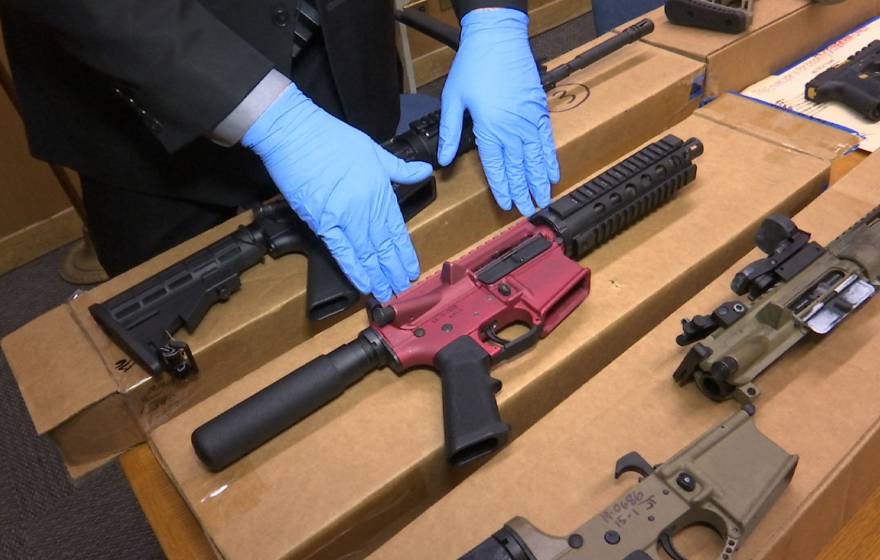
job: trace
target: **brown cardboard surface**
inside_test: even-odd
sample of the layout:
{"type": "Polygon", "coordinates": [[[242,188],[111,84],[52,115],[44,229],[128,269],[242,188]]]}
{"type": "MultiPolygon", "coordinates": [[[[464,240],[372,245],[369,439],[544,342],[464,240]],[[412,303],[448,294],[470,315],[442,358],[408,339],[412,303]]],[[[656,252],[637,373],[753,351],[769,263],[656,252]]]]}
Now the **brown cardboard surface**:
{"type": "Polygon", "coordinates": [[[45,219],[40,220],[0,239],[0,275],[25,264],[33,259],[82,236],[83,224],[73,207],[69,207],[45,219]]]}
{"type": "Polygon", "coordinates": [[[3,352],[9,362],[16,364],[13,372],[33,422],[38,433],[49,433],[61,450],[72,476],[79,476],[104,463],[121,451],[143,440],[143,433],[128,410],[123,396],[117,393],[114,381],[107,375],[99,356],[95,352],[88,338],[78,328],[68,306],[60,306],[46,313],[29,324],[29,329],[16,331],[2,341],[3,352]],[[19,375],[19,372],[42,371],[60,372],[50,379],[32,375],[19,375]],[[60,355],[55,349],[60,340],[69,351],[69,356],[60,355]]]}
{"type": "MultiPolygon", "coordinates": [[[[617,457],[636,449],[650,462],[660,463],[737,409],[733,402],[717,404],[703,397],[693,385],[679,389],[671,375],[687,351],[674,345],[680,318],[704,314],[734,297],[728,285],[735,272],[762,255],[757,249],[739,261],[545,417],[530,430],[375,553],[377,559],[413,558],[416,550],[420,559],[457,558],[518,514],[550,534],[566,534],[598,512],[637,481],[630,474],[615,482],[611,475],[617,457]]],[[[738,554],[738,559],[812,559],[877,485],[875,464],[880,456],[880,412],[876,405],[880,387],[877,353],[880,348],[880,301],[870,301],[829,336],[806,339],[769,368],[757,382],[762,390],[755,419],[759,429],[788,451],[801,456],[793,481],[738,554]]],[[[880,202],[880,156],[872,156],[795,217],[798,226],[813,234],[813,239],[825,245],[880,202]]],[[[690,559],[717,558],[720,540],[703,534],[682,535],[680,550],[690,559]]]]}
{"type": "Polygon", "coordinates": [[[847,134],[839,135],[835,141],[823,127],[804,127],[799,119],[792,119],[789,114],[778,108],[759,103],[744,103],[741,96],[725,94],[699,110],[701,117],[735,128],[742,132],[780,145],[792,150],[819,156],[830,161],[847,152],[853,147],[851,136],[847,134]]]}
{"type": "MultiPolygon", "coordinates": [[[[35,417],[44,414],[53,421],[40,421],[41,431],[47,431],[75,411],[67,410],[34,411],[35,407],[52,407],[53,395],[38,388],[54,386],[58,377],[89,378],[98,370],[114,383],[89,383],[79,389],[90,396],[77,401],[81,414],[89,414],[89,401],[97,403],[117,393],[123,394],[145,432],[323,329],[334,322],[312,323],[305,318],[305,293],[306,259],[295,255],[268,261],[242,274],[242,289],[227,302],[212,308],[194,334],[179,332],[176,336],[189,342],[202,369],[199,376],[183,383],[147,374],[110,341],[88,314],[88,305],[103,301],[225,235],[250,218],[241,215],[96,288],[66,306],[76,325],[65,324],[69,337],[57,331],[53,345],[43,349],[52,368],[41,366],[28,359],[25,351],[11,353],[10,364],[20,382],[35,388],[26,395],[35,417]]],[[[692,82],[702,74],[704,64],[645,44],[633,44],[589,68],[579,72],[563,83],[578,92],[572,99],[551,93],[552,117],[564,177],[556,192],[572,187],[579,180],[690,114],[698,101],[690,97],[692,82]]],[[[453,168],[438,173],[438,199],[409,224],[424,271],[516,218],[516,213],[500,211],[491,199],[476,152],[462,157],[453,168]]],[[[27,346],[32,338],[40,336],[43,326],[35,323],[22,328],[14,337],[15,343],[27,346]]],[[[591,45],[586,45],[552,62],[551,66],[566,61],[591,45]]],[[[129,420],[103,416],[98,419],[108,424],[129,420]]],[[[74,439],[72,430],[58,431],[74,439]]],[[[63,450],[72,448],[59,441],[63,450]]]]}
{"type": "Polygon", "coordinates": [[[40,433],[50,430],[92,403],[95,395],[115,393],[115,384],[104,372],[98,357],[92,350],[90,343],[78,330],[68,308],[62,305],[31,321],[28,331],[18,330],[2,340],[3,351],[9,362],[18,365],[13,372],[36,429],[40,433]],[[91,361],[86,363],[78,362],[73,368],[70,360],[52,351],[58,340],[64,340],[71,353],[91,361]],[[16,372],[40,370],[65,371],[67,375],[59,376],[50,383],[35,376],[19,376],[16,372]],[[72,333],[81,335],[72,337],[72,333]]]}
{"type": "MultiPolygon", "coordinates": [[[[399,379],[388,369],[371,374],[329,405],[222,473],[211,474],[200,465],[188,441],[194,428],[321,353],[353,339],[366,324],[364,316],[354,316],[321,333],[155,430],[150,437],[155,452],[218,550],[227,558],[355,558],[364,556],[471,472],[450,469],[444,459],[439,382],[431,371],[413,371],[399,379]]],[[[672,311],[748,250],[756,227],[768,212],[799,209],[819,193],[828,175],[828,160],[784,147],[696,114],[670,130],[680,137],[698,136],[705,144],[697,180],[670,203],[584,259],[592,269],[593,295],[535,349],[495,369],[493,375],[505,384],[497,397],[504,419],[512,424],[514,435],[522,432],[672,311]]],[[[816,124],[800,119],[806,137],[816,124]]],[[[841,132],[828,129],[836,146],[841,132]]],[[[736,99],[729,110],[749,101],[736,99]]]]}
{"type": "Polygon", "coordinates": [[[877,0],[852,0],[836,5],[817,4],[811,0],[760,0],[755,3],[754,21],[746,32],[735,35],[675,25],[669,22],[662,8],[650,12],[648,16],[655,21],[655,32],[642,39],[648,43],[707,63],[706,95],[712,96],[729,91],[738,91],[816,50],[827,42],[880,13],[877,0]]]}

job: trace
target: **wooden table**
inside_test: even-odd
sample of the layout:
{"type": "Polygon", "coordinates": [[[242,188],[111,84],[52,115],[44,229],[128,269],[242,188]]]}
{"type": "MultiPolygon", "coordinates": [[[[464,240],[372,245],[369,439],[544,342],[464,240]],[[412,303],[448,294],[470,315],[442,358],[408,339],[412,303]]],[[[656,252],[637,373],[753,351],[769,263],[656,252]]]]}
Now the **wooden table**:
{"type": "Polygon", "coordinates": [[[122,454],[120,458],[122,468],[163,550],[170,560],[199,560],[216,558],[212,546],[181,496],[158,462],[149,446],[144,443],[122,454]]]}
{"type": "MultiPolygon", "coordinates": [[[[186,559],[186,560],[216,559],[212,546],[202,531],[195,518],[157,461],[148,445],[142,444],[121,455],[121,465],[165,553],[170,560],[186,559]]],[[[880,487],[868,500],[818,556],[816,560],[880,560],[880,487]]],[[[867,157],[866,152],[858,151],[838,159],[832,166],[830,183],[834,183],[867,157]]]]}

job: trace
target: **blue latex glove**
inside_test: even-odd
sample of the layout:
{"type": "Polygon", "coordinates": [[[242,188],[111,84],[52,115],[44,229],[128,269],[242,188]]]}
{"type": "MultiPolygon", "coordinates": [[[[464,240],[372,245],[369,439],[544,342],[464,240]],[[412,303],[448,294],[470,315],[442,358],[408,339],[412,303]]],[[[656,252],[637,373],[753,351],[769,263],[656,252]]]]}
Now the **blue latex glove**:
{"type": "Polygon", "coordinates": [[[528,216],[535,212],[533,200],[543,207],[551,202],[551,183],[559,182],[560,172],[546,98],[528,40],[528,16],[517,9],[481,9],[470,12],[463,19],[460,46],[443,90],[438,160],[441,165],[448,165],[454,158],[459,147],[464,111],[469,110],[480,156],[492,192],[501,209],[510,210],[512,201],[522,214],[528,216]]]}
{"type": "Polygon", "coordinates": [[[295,86],[291,85],[257,120],[245,134],[242,143],[257,153],[279,189],[293,209],[324,242],[352,283],[363,293],[371,293],[382,302],[408,288],[420,273],[419,263],[390,181],[411,184],[424,180],[432,174],[432,166],[423,162],[407,163],[392,155],[363,133],[320,109],[295,86]]]}

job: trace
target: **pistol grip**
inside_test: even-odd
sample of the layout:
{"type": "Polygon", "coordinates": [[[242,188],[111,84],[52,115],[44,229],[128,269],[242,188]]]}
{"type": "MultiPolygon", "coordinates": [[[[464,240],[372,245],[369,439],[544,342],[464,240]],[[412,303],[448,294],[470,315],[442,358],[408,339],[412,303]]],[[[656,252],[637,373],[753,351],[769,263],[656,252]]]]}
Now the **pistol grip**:
{"type": "Polygon", "coordinates": [[[408,221],[436,200],[437,192],[435,179],[433,175],[423,181],[415,184],[406,185],[398,183],[392,183],[392,187],[395,193],[404,221],[408,221]]]}
{"type": "Polygon", "coordinates": [[[819,103],[833,101],[844,104],[868,120],[875,123],[880,121],[880,97],[876,94],[876,85],[873,91],[867,90],[872,84],[865,84],[863,89],[859,87],[859,83],[846,82],[843,78],[831,80],[817,87],[813,86],[816,93],[815,98],[807,98],[819,103]]]}
{"type": "Polygon", "coordinates": [[[311,320],[320,321],[341,313],[350,308],[360,299],[360,293],[351,283],[321,241],[316,239],[314,243],[307,246],[308,269],[306,293],[308,315],[311,320]]]}
{"type": "Polygon", "coordinates": [[[360,294],[352,285],[322,241],[316,236],[306,224],[297,218],[294,225],[271,235],[269,241],[269,254],[276,259],[292,253],[302,254],[308,261],[306,292],[307,313],[309,318],[316,321],[326,319],[343,312],[351,307],[358,301],[360,294]]]}
{"type": "Polygon", "coordinates": [[[433,362],[441,377],[445,438],[447,458],[452,465],[461,466],[486,455],[506,444],[511,426],[501,421],[495,395],[501,388],[501,383],[490,376],[491,357],[478,343],[468,336],[462,336],[439,352],[433,362]]]}

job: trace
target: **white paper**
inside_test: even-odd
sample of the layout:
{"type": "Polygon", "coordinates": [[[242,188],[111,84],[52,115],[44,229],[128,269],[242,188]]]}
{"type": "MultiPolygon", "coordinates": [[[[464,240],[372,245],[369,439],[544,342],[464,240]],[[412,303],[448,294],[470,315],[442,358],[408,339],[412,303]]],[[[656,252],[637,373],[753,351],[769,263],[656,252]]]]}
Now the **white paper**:
{"type": "Polygon", "coordinates": [[[792,67],[762,80],[745,89],[742,94],[811,117],[834,124],[857,133],[863,137],[860,148],[872,152],[880,148],[880,123],[871,123],[852,110],[839,103],[833,102],[817,104],[805,99],[804,95],[806,83],[828,68],[842,62],[874,40],[880,39],[880,17],[875,19],[792,67]]]}

